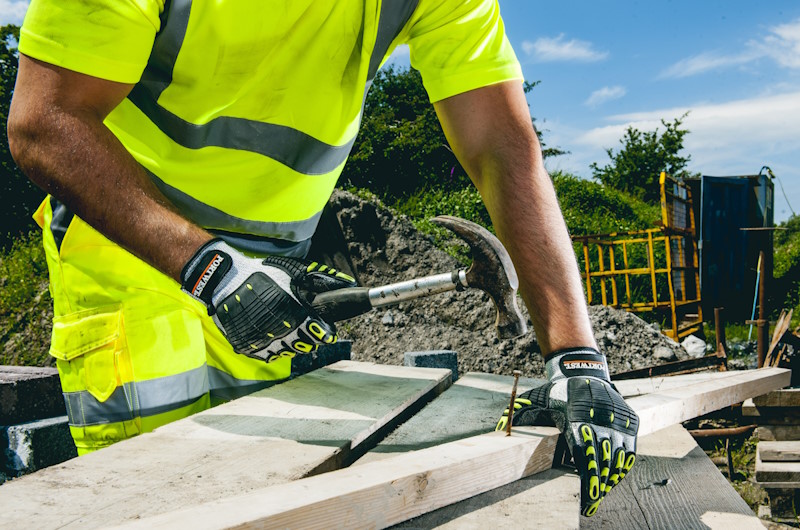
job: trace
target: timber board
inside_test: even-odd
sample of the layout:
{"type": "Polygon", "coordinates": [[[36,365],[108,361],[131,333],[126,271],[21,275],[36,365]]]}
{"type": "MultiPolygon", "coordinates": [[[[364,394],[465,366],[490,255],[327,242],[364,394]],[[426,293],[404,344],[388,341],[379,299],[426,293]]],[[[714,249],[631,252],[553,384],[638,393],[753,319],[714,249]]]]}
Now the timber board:
{"type": "Polygon", "coordinates": [[[800,440],[794,441],[765,441],[757,443],[757,451],[760,458],[763,462],[779,462],[783,461],[794,462],[800,462],[800,440]]]}
{"type": "MultiPolygon", "coordinates": [[[[196,530],[203,528],[226,528],[235,526],[324,528],[335,526],[354,528],[383,528],[547,469],[551,466],[557,431],[543,427],[516,427],[510,437],[494,432],[403,453],[279,486],[267,488],[142,520],[125,526],[131,528],[170,528],[178,524],[188,524],[196,530]]],[[[723,407],[787,384],[790,375],[788,370],[771,368],[743,373],[720,380],[706,381],[628,400],[643,420],[639,429],[642,436],[678,422],[706,413],[714,407],[723,407]]],[[[749,525],[749,515],[725,511],[710,501],[697,505],[705,511],[696,515],[705,524],[728,525],[738,522],[749,525]]],[[[661,520],[656,518],[651,524],[660,528],[661,520]]],[[[667,525],[673,520],[662,515],[667,525]]],[[[697,480],[696,476],[680,479],[697,480]]]]}
{"type": "Polygon", "coordinates": [[[639,438],[637,461],[631,472],[603,501],[597,514],[591,518],[581,518],[580,530],[593,530],[602,528],[663,530],[682,529],[763,529],[763,525],[687,431],[679,424],[639,438]]]}
{"type": "Polygon", "coordinates": [[[174,510],[177,506],[189,506],[288,481],[314,473],[337,468],[364,452],[380,435],[450,385],[450,370],[400,367],[344,361],[164,426],[154,431],[116,444],[96,452],[0,485],[0,527],[5,528],[93,528],[174,510]]]}

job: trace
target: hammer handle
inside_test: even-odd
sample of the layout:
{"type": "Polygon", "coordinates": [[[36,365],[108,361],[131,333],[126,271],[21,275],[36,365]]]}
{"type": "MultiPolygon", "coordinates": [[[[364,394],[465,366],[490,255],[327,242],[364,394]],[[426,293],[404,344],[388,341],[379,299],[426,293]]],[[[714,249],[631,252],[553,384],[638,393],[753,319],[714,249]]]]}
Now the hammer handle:
{"type": "Polygon", "coordinates": [[[401,302],[444,292],[467,286],[464,271],[455,271],[451,273],[444,273],[372,288],[361,287],[345,288],[321,293],[315,296],[312,306],[323,319],[332,322],[344,320],[363,314],[374,308],[394,305],[401,302]]]}

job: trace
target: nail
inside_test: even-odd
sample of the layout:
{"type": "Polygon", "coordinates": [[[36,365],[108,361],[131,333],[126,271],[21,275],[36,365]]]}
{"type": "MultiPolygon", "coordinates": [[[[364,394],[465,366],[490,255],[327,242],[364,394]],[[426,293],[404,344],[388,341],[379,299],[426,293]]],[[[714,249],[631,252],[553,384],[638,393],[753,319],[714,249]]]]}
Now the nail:
{"type": "Polygon", "coordinates": [[[514,377],[514,381],[512,389],[511,397],[510,401],[508,418],[506,428],[506,436],[511,436],[511,427],[513,419],[514,410],[514,406],[516,397],[517,389],[519,378],[522,373],[520,370],[514,370],[513,373],[514,377]]]}

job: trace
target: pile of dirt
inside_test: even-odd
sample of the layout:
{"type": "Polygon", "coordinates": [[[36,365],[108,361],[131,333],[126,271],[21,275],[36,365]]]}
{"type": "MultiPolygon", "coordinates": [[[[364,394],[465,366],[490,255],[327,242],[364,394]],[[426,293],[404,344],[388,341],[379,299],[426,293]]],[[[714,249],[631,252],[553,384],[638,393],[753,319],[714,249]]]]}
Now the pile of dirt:
{"type": "MultiPolygon", "coordinates": [[[[402,364],[404,351],[451,350],[459,354],[459,372],[478,371],[507,375],[517,368],[530,378],[545,374],[539,346],[532,331],[519,339],[499,340],[494,329],[495,309],[488,296],[477,290],[452,292],[404,303],[386,310],[377,310],[339,324],[340,336],[353,341],[353,359],[390,364],[402,364]]],[[[358,272],[362,285],[375,286],[458,269],[457,260],[435,246],[431,238],[417,230],[407,217],[395,215],[375,200],[365,200],[347,192],[336,191],[331,200],[342,227],[351,259],[358,272]]],[[[688,357],[682,347],[633,314],[607,307],[591,307],[590,315],[598,344],[607,356],[612,373],[688,357]]],[[[526,319],[528,314],[520,300],[526,319]]]]}

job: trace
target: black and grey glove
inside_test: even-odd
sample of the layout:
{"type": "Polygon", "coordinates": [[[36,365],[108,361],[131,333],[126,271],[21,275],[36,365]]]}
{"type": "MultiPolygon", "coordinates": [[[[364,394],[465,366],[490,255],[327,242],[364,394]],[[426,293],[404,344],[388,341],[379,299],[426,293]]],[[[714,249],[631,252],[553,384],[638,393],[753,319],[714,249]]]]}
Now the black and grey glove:
{"type": "MultiPolygon", "coordinates": [[[[545,364],[549,382],[520,395],[515,401],[512,425],[554,425],[563,433],[581,479],[581,513],[586,516],[594,516],[602,499],[630,470],[634,464],[639,420],[637,415],[627,404],[611,383],[605,357],[594,348],[574,348],[554,352],[545,364]]],[[[508,415],[507,408],[496,429],[505,429],[508,415]]]]}
{"type": "Polygon", "coordinates": [[[317,293],[357,285],[352,277],[323,265],[293,258],[274,256],[261,259],[247,257],[220,239],[214,239],[201,247],[183,269],[181,276],[182,290],[206,304],[210,315],[237,353],[268,362],[281,358],[315,351],[320,344],[331,344],[337,341],[336,328],[319,317],[307,300],[317,293]]]}

